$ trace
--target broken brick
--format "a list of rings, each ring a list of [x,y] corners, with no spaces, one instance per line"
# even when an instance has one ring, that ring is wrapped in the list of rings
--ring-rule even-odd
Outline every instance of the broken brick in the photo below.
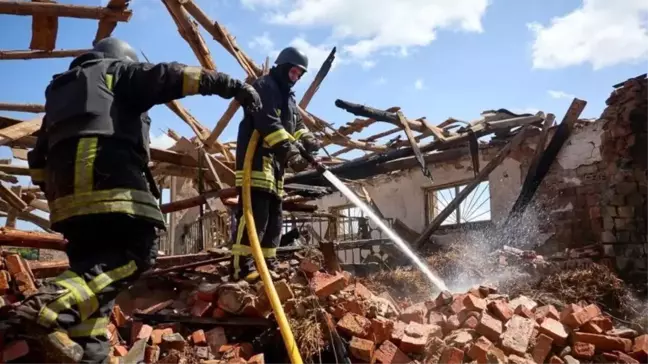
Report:
[[[495,342],[499,340],[499,338],[502,333],[502,322],[484,312],[481,317],[478,325],[476,331],[480,334],[487,337],[490,340]]]
[[[469,331],[465,330],[457,330],[445,337],[444,341],[450,346],[456,347],[462,349],[464,348],[473,341],[472,335]]]
[[[564,360],[566,364],[580,364],[580,361],[573,357],[574,356],[569,355],[565,355],[564,357],[563,355],[563,360]]]
[[[449,364],[462,364],[464,356],[464,351],[460,349],[453,347],[447,347],[443,352],[441,356],[440,363]]]
[[[202,346],[207,344],[207,342],[204,330],[197,330],[192,333],[192,342],[196,345]]]
[[[592,333],[597,334],[603,334],[604,331],[596,324],[592,321],[590,321],[581,326],[580,330],[584,332]]]
[[[565,364],[565,363],[562,359],[555,355],[549,359],[549,364]]]
[[[405,329],[404,334],[399,347],[403,352],[407,354],[412,353],[419,354],[423,352],[427,343],[432,330],[428,325],[423,325],[415,322],[411,322]]]
[[[191,310],[191,315],[197,317],[202,317],[206,315],[212,307],[212,302],[208,302],[199,299],[195,301]]]
[[[601,354],[608,362],[612,363],[616,363],[618,361],[618,357],[617,355],[613,353],[604,352]]]
[[[575,342],[572,347],[572,354],[577,358],[586,359],[590,359],[594,356],[595,350],[595,346],[590,343],[579,342]]]
[[[535,314],[529,309],[524,305],[518,305],[516,309],[515,307],[514,314],[527,318],[534,319],[535,321]]]
[[[342,319],[338,321],[337,326],[338,330],[350,337],[356,336],[362,338],[366,338],[368,335],[371,328],[371,321],[365,317],[355,314],[351,313],[347,313]]]
[[[162,337],[165,335],[172,334],[173,330],[170,328],[167,328],[163,329],[154,329],[151,334],[151,341],[152,345],[160,345],[162,342]]]
[[[564,345],[565,342],[568,336],[565,326],[561,322],[549,317],[547,317],[542,323],[539,329],[539,331],[547,335],[553,339],[556,345]]]
[[[401,321],[396,321],[394,324],[391,336],[391,341],[394,343],[399,344],[401,341],[404,335],[405,331],[405,329],[408,325],[408,324]]]
[[[206,302],[217,303],[219,286],[220,285],[216,284],[204,283],[199,285],[196,297],[198,299]]]
[[[447,291],[442,291],[437,297],[435,300],[436,307],[441,307],[448,304],[452,303],[454,298],[451,292]]]
[[[468,356],[480,364],[485,364],[487,361],[487,354],[493,345],[493,343],[485,337],[481,336],[471,345],[468,351]]]
[[[33,280],[28,272],[17,272],[13,277],[17,287],[20,292],[25,296],[29,296],[33,294],[37,293],[37,290]]]
[[[11,286],[10,287],[11,277],[9,273],[9,272],[3,270],[1,271],[0,272],[0,294],[4,294],[10,290]]]
[[[498,319],[503,322],[507,322],[513,315],[513,311],[512,310],[507,303],[501,300],[497,300],[489,303],[487,307],[494,317]]]
[[[211,354],[209,346],[195,346],[194,349],[195,354],[197,358],[204,359],[209,359],[209,358]]]
[[[465,297],[471,295],[462,294],[460,294],[455,296],[452,302],[449,307],[451,313],[453,314],[457,314],[462,311],[465,307],[463,302]]]
[[[16,340],[18,341],[13,341],[7,344],[2,350],[2,354],[0,358],[3,363],[9,362],[25,356],[29,353],[29,346],[25,340]]]
[[[145,350],[144,361],[144,362],[148,364],[152,364],[158,362],[160,354],[160,350],[159,346],[154,345],[152,346],[147,346]]]
[[[112,312],[112,317],[113,321],[117,327],[125,327],[127,323],[127,319],[125,315],[121,309],[119,305],[115,304],[113,307]]]
[[[538,306],[537,302],[526,296],[522,295],[520,295],[508,303],[510,310],[513,311],[520,305],[524,305],[527,308],[532,311]]]
[[[514,354],[512,354],[508,356],[508,363],[511,364],[531,364],[534,362],[533,361],[524,357],[519,356]]]
[[[135,336],[136,339],[133,341],[136,341],[142,339],[146,339],[147,342],[148,340],[152,334],[153,329],[151,326],[144,324],[141,325],[137,325],[139,326],[137,332]]]
[[[601,315],[601,311],[599,307],[595,304],[591,304],[579,310],[574,312],[569,315],[565,318],[563,323],[570,327],[574,329],[578,328],[587,322]]]
[[[394,323],[393,321],[381,318],[375,318],[371,320],[371,328],[372,338],[375,343],[379,344],[386,340],[390,340],[394,327]]]
[[[181,352],[184,350],[186,343],[185,339],[178,333],[171,334],[167,334],[162,337],[162,342],[161,346],[164,351],[175,350]]]
[[[642,362],[648,362],[648,334],[643,335],[639,336],[634,339],[634,343],[632,347],[632,353],[635,358]]]
[[[423,302],[421,302],[408,307],[401,314],[399,318],[402,321],[407,323],[412,322],[416,322],[421,324],[424,323],[425,318],[427,311],[427,305]]]
[[[562,324],[567,324],[566,321],[570,315],[583,309],[580,305],[571,303],[573,304],[568,304],[564,307],[560,313],[560,321],[564,323]]]
[[[480,311],[480,312],[486,309],[487,305],[485,300],[481,298],[475,296],[471,294],[467,294],[469,295],[466,295],[463,301],[463,306],[464,304],[465,308],[471,311]]]
[[[360,338],[356,337],[353,337],[350,343],[350,351],[353,356],[358,359],[362,360],[366,362],[370,362],[372,357],[374,353],[375,344],[373,341]]]
[[[119,343],[119,337],[117,329],[115,325],[111,322],[107,324],[107,333],[108,339],[111,345],[111,346],[118,345]]]
[[[601,316],[591,320],[590,322],[598,326],[599,327],[605,332],[612,330],[614,328],[612,320],[608,317],[605,317]]]
[[[501,336],[501,348],[505,350],[506,352],[524,356],[528,348],[535,324],[532,319],[523,318],[522,316],[514,315],[506,325],[506,331]]]
[[[556,320],[560,320],[560,314],[557,310],[553,305],[547,305],[536,308],[536,309],[534,313],[535,317],[535,320],[539,323],[541,323],[546,317],[550,317]]]
[[[365,286],[360,283],[355,283],[354,286],[354,295],[357,297],[367,300],[371,299],[374,296],[372,292]]]
[[[446,319],[444,315],[438,312],[432,311],[429,314],[428,319],[428,323],[431,324],[443,327],[445,323]]]
[[[318,297],[323,298],[337,293],[345,288],[346,284],[345,277],[341,274],[332,275],[325,273],[320,272],[316,272],[311,280],[310,285],[312,289]]]
[[[229,314],[219,307],[217,307],[213,310],[212,315],[212,317],[218,319],[222,319],[227,317],[228,315]]]
[[[593,334],[581,332],[573,332],[573,340],[576,342],[581,342],[593,344],[597,350],[602,351],[612,351],[617,350],[625,352],[630,352],[632,345],[632,341],[628,339],[617,337],[603,335]]]
[[[205,333],[207,343],[213,353],[219,352],[222,345],[226,345],[228,343],[226,335],[223,327],[217,327],[210,330]]]
[[[461,326],[461,328],[477,329],[475,328],[479,325],[479,321],[476,317],[472,316],[467,319],[464,322]]]
[[[448,318],[445,323],[444,330],[445,333],[448,333],[457,329],[461,327],[461,323],[459,320],[457,315],[453,315],[449,317]]]
[[[263,352],[259,354],[253,355],[247,362],[247,364],[265,364],[265,360]]]
[[[321,269],[320,265],[314,261],[309,259],[304,259],[300,262],[299,269],[303,272],[309,277],[311,277],[317,272]]]
[[[493,347],[492,346],[487,354],[487,359],[488,363],[506,364],[508,363],[508,359],[507,357],[502,350],[494,346]]]
[[[631,339],[637,336],[638,335],[637,331],[629,328],[617,328],[619,329],[614,329],[607,332],[606,331],[606,335],[611,336],[621,337],[624,338]]]
[[[551,337],[544,334],[539,334],[536,339],[536,343],[532,352],[532,357],[534,361],[538,364],[546,363],[544,362],[548,354],[551,352],[553,340]]]
[[[246,360],[252,357],[253,353],[253,347],[250,343],[244,342],[243,343],[231,344],[222,345],[218,351],[222,356],[224,358],[240,358]]]
[[[127,355],[128,354],[128,350],[125,346],[121,345],[118,345],[113,347],[113,355],[117,357],[123,357]]]
[[[377,362],[383,364],[407,364],[411,362],[411,359],[404,353],[393,343],[390,341],[384,341],[376,351],[374,356]]]
[[[636,359],[620,351],[615,351],[613,352],[617,355],[617,359],[619,363],[628,364],[640,364],[639,360]]]

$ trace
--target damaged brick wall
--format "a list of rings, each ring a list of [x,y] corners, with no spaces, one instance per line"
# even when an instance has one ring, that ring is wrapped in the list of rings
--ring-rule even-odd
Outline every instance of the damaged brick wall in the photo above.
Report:
[[[646,175],[646,156],[647,152],[646,133],[648,114],[648,81],[644,79],[630,79],[613,92],[606,102],[607,106],[602,116],[605,121],[601,147],[601,153],[605,167],[606,184],[601,197],[601,214],[603,225],[601,239],[606,255],[615,258],[617,268],[621,273],[638,274],[645,279],[647,245],[646,230],[646,196],[647,192]]]

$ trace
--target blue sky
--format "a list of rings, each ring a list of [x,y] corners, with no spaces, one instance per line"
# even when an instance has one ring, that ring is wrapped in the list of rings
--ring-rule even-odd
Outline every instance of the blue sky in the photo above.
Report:
[[[642,0],[542,0],[452,0],[202,0],[197,2],[213,20],[217,20],[235,36],[238,43],[259,64],[289,43],[303,48],[311,58],[312,70],[295,88],[299,99],[319,66],[333,46],[339,47],[336,65],[309,106],[309,110],[338,127],[351,120],[353,116],[335,107],[333,103],[338,98],[382,108],[397,106],[410,118],[425,116],[434,125],[450,116],[471,121],[486,109],[506,108],[515,111],[551,111],[560,119],[573,96],[588,100],[583,117],[600,116],[613,84],[645,72],[648,55],[648,5]],[[199,64],[188,45],[180,36],[164,5],[159,0],[136,0],[131,5],[133,16],[129,23],[120,23],[113,34],[145,52],[151,61],[177,61],[188,64]],[[0,61],[0,77],[4,85],[0,90],[0,102],[44,103],[44,90],[52,75],[67,68],[70,58],[22,61]],[[97,27],[97,20],[59,19],[57,49],[89,48]],[[31,17],[0,15],[0,34],[7,35],[0,38],[0,50],[25,50],[30,44]],[[229,102],[215,97],[192,96],[181,101],[204,125],[212,128]],[[164,106],[157,106],[149,112],[153,120],[152,132],[157,146],[169,146],[162,132],[169,127],[187,137],[193,136],[191,130]],[[234,60],[207,33],[202,32],[219,70],[238,78],[246,76]],[[239,114],[222,134],[221,140],[235,140]],[[388,125],[375,125],[371,130],[353,137],[362,137],[392,127]],[[64,2],[95,6],[105,4],[106,0]],[[1,112],[5,115],[26,119],[34,115]],[[0,158],[11,154],[8,148],[0,147]]]

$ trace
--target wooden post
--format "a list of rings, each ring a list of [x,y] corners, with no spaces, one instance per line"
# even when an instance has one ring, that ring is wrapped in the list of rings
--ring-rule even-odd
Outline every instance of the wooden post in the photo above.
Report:
[[[128,22],[132,15],[132,10],[114,10],[109,8],[75,5],[52,3],[44,3],[20,1],[0,1],[0,14],[18,15],[23,16],[43,15],[59,17],[66,17],[86,19],[95,19],[100,20],[105,18],[120,22]]]
[[[45,113],[45,106],[37,104],[26,104],[4,103],[0,103],[0,110],[5,111],[25,112],[36,113]]]

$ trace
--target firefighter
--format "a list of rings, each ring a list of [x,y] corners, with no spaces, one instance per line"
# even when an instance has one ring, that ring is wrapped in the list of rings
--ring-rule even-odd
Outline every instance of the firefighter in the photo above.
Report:
[[[251,175],[251,196],[254,221],[264,256],[271,274],[276,278],[276,249],[280,243],[282,224],[282,199],[285,167],[289,167],[293,172],[298,172],[308,167],[308,163],[300,154],[293,142],[299,141],[309,153],[315,153],[320,147],[320,143],[305,126],[297,108],[292,88],[307,70],[308,58],[304,53],[292,46],[281,51],[268,75],[259,78],[252,84],[260,95],[263,106],[260,110],[252,112],[246,111],[238,130],[236,154],[236,185],[239,195],[238,203],[236,235],[232,248],[232,275],[235,280],[244,279],[250,282],[255,281],[259,276],[253,259],[243,214],[241,192],[244,160],[253,131],[257,130],[261,136],[257,149],[249,152],[254,153]]]
[[[41,187],[49,202],[51,227],[66,237],[70,268],[27,299],[15,310],[22,323],[44,328],[43,332],[65,335],[57,342],[67,360],[75,359],[74,342],[83,349],[82,362],[98,363],[107,361],[110,347],[107,337],[107,326],[116,296],[142,273],[153,265],[157,255],[157,229],[165,229],[164,219],[157,202],[159,194],[148,166],[150,117],[146,113],[151,107],[191,95],[216,95],[227,99],[234,98],[252,111],[261,107],[259,95],[252,87],[221,73],[197,67],[190,67],[175,62],[154,64],[139,62],[135,50],[125,42],[115,38],[106,38],[96,43],[93,50],[74,59],[66,72],[55,75],[46,90],[45,114],[35,148],[27,155],[33,182]]]

